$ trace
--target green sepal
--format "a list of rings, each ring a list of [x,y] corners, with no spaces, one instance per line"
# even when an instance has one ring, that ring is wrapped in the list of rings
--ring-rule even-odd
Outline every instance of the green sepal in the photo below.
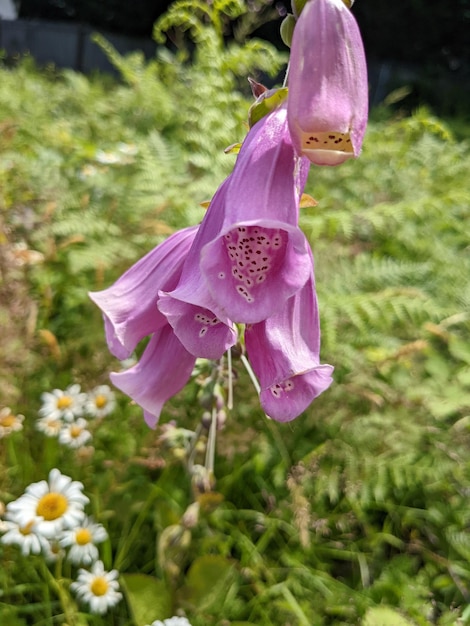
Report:
[[[248,116],[248,120],[250,128],[257,122],[279,106],[280,106],[287,96],[288,92],[287,86],[282,88],[269,90],[262,94],[249,109]]]
[[[284,19],[281,24],[280,28],[280,32],[281,38],[285,45],[290,48],[291,46],[293,34],[296,22],[296,18],[292,14],[288,14]]]
[[[293,0],[291,1],[292,11],[296,19],[297,18],[298,19],[307,1],[308,0]]]

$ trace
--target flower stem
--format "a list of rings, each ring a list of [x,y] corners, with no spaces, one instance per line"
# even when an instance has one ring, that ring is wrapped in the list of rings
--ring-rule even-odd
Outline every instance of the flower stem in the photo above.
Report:
[[[205,467],[213,476],[214,472],[215,446],[216,442],[217,420],[217,410],[214,406],[212,410],[210,429],[209,430],[209,435],[206,450]]]
[[[258,381],[255,375],[247,358],[242,354],[240,358],[247,371],[248,374],[258,394],[260,393],[260,386]]]
[[[233,408],[233,379],[232,362],[232,358],[231,349],[229,348],[227,352],[227,359],[228,377],[228,381],[227,408],[232,411]]]

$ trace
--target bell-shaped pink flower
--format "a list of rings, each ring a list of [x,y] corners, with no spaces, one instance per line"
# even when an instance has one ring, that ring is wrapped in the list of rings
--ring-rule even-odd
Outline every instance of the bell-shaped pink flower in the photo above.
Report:
[[[171,291],[167,289],[159,292],[158,306],[160,311],[166,318],[177,336],[186,349],[195,356],[210,359],[218,359],[237,341],[237,333],[232,321],[215,300],[200,270],[200,262],[201,250],[206,243],[218,235],[224,217],[225,197],[230,177],[220,186],[211,202],[192,245],[185,259],[180,279],[177,286]]]
[[[201,269],[213,298],[230,319],[238,323],[255,323],[267,318],[282,306],[285,301],[305,284],[310,272],[309,244],[298,226],[299,203],[309,170],[309,161],[296,156],[288,129],[286,107],[281,106],[257,122],[250,130],[242,146],[227,186],[223,219],[219,232],[201,250]]]
[[[183,262],[197,233],[197,226],[183,229],[173,234],[146,255],[128,270],[110,287],[102,291],[89,293],[90,298],[96,303],[103,313],[107,341],[110,352],[121,360],[128,357],[141,339],[159,329],[167,323],[166,317],[157,309],[158,290],[163,289],[173,289],[180,278]]]
[[[174,333],[170,325],[166,324],[160,328],[153,334],[138,363],[129,369],[122,372],[110,374],[111,380],[115,386],[129,396],[144,409],[144,419],[150,427],[154,428],[159,418],[164,403],[183,388],[189,379],[195,364],[195,357],[185,349]]]
[[[274,420],[285,422],[292,420],[307,408],[314,399],[329,387],[332,382],[333,367],[329,365],[321,365],[319,360],[320,342],[320,327],[317,298],[315,288],[312,258],[312,273],[305,286],[286,302],[282,310],[262,322],[246,327],[245,334],[245,343],[250,363],[260,382],[260,402],[265,413]]]
[[[338,165],[350,157],[359,156],[366,127],[368,114],[368,89],[366,59],[359,29],[354,16],[342,0],[307,0],[295,27],[292,41],[288,81],[288,120],[290,130],[297,153],[304,156],[317,165]]]

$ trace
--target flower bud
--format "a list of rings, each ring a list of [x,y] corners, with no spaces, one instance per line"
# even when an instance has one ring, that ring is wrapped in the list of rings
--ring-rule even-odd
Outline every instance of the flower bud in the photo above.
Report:
[[[296,152],[318,165],[337,165],[349,158],[359,156],[368,118],[368,90],[366,60],[359,29],[354,17],[342,0],[308,0],[296,25],[293,36],[288,81],[288,118],[289,128]]]

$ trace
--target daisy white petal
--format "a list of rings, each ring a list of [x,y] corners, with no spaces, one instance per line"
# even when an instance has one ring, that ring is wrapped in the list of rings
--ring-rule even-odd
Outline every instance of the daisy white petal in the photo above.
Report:
[[[154,621],[150,626],[191,626],[190,622],[188,621],[186,617],[180,617],[176,616],[171,618],[163,620],[164,621],[158,620]]]
[[[73,529],[63,531],[59,544],[63,547],[69,547],[67,559],[75,564],[90,565],[98,559],[98,549],[95,545],[106,540],[108,535],[105,529],[101,524],[93,522],[91,518],[85,518],[80,525]]]
[[[46,553],[49,547],[47,539],[37,532],[37,524],[34,520],[22,526],[15,521],[7,520],[2,522],[1,529],[5,534],[0,538],[0,542],[7,545],[16,545],[20,548],[23,555]]]
[[[116,405],[115,394],[108,385],[99,385],[90,392],[85,406],[86,411],[90,416],[100,418],[104,417],[113,411]]]
[[[46,415],[36,420],[36,429],[41,432],[48,437],[57,437],[62,427],[63,423],[60,417],[56,417],[53,415]]]
[[[77,418],[75,421],[63,424],[58,437],[60,443],[68,447],[76,449],[81,447],[87,443],[93,436],[87,428],[88,422],[83,418]]]
[[[24,415],[19,414],[17,415],[14,414],[9,407],[3,407],[0,412],[0,439],[14,432],[22,430],[23,428]]]
[[[56,419],[60,418],[66,421],[71,421],[83,414],[85,399],[86,401],[86,394],[81,392],[80,384],[72,384],[64,390],[55,389],[51,392],[45,392],[41,395],[42,405],[39,411],[40,417],[48,416]]]
[[[119,590],[118,575],[118,570],[105,571],[102,561],[96,561],[90,571],[84,569],[80,569],[78,575],[77,580],[71,584],[71,589],[77,596],[80,600],[89,606],[92,613],[97,614],[105,614],[109,608],[113,607],[122,599],[122,595]]]
[[[72,528],[81,522],[85,514],[83,508],[90,500],[82,493],[83,484],[77,481],[73,481],[70,477],[61,474],[58,469],[53,469],[49,474],[49,481],[43,480],[29,485],[22,496],[7,505],[7,511],[9,518],[23,526],[34,520],[37,524],[37,532],[48,538],[56,537],[58,533],[67,528]]]

